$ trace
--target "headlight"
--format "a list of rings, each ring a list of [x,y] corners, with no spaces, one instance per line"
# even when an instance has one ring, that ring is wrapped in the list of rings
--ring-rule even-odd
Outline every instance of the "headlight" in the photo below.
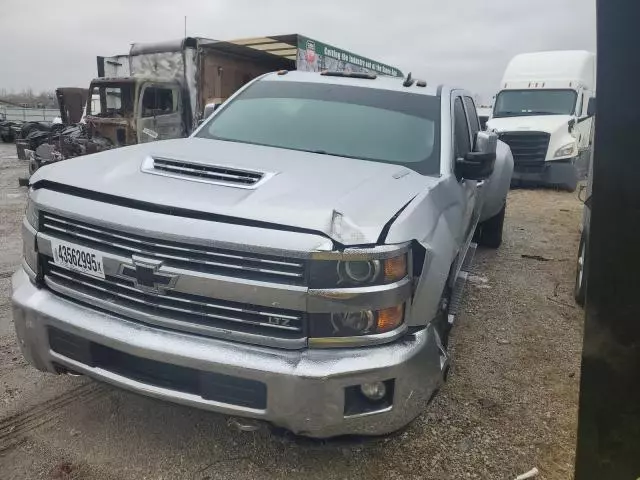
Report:
[[[35,229],[38,230],[39,224],[39,214],[34,202],[28,197],[25,212],[25,217],[30,225]]]
[[[554,155],[554,158],[564,157],[571,156],[574,154],[575,148],[575,142],[573,142],[563,146],[556,151]]]
[[[326,338],[334,341],[336,337],[353,337],[386,333],[395,330],[403,324],[404,320],[404,304],[376,311],[369,310],[350,312],[311,314],[309,320],[310,338]]]
[[[383,285],[399,281],[407,275],[407,252],[385,259],[379,259],[317,260],[312,260],[310,270],[310,288],[341,288]]]
[[[25,262],[32,271],[38,274],[39,266],[36,239],[36,234],[38,227],[38,212],[33,202],[28,198],[25,214],[26,223],[32,228],[29,228],[24,222],[22,227],[23,253],[23,257]]]

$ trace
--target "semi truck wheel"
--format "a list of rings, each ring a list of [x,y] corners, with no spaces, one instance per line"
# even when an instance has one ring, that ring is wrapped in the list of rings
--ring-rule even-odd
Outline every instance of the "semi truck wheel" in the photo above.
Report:
[[[579,246],[578,257],[576,269],[576,277],[574,289],[574,296],[577,304],[584,307],[586,295],[585,275],[586,257],[586,236],[583,230]]]
[[[503,227],[506,211],[506,203],[505,203],[499,213],[479,224],[476,231],[475,240],[480,245],[486,247],[495,249],[499,248],[502,242]]]

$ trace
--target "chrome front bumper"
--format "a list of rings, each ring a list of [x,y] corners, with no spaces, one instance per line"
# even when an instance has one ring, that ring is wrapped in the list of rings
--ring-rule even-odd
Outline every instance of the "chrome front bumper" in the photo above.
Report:
[[[235,343],[157,328],[89,308],[55,295],[49,290],[36,288],[24,270],[20,269],[12,278],[14,323],[23,354],[30,363],[40,370],[54,372],[61,366],[138,393],[186,405],[227,414],[261,419],[303,435],[315,437],[328,437],[345,434],[380,435],[399,429],[421,413],[442,383],[447,360],[431,327],[406,335],[394,343],[364,348],[287,350]],[[153,385],[105,369],[84,364],[55,352],[50,346],[49,331],[51,327],[134,357],[263,383],[266,387],[266,408],[258,409],[204,399],[200,396],[175,389]],[[345,415],[345,388],[373,381],[386,381],[394,379],[392,406],[381,410],[363,414]]]

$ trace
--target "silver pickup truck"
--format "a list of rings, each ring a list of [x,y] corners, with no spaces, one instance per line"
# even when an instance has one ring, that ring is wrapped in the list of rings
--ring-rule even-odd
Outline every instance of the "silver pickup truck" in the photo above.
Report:
[[[64,161],[41,169],[31,177],[23,229],[25,261],[12,279],[15,326],[24,357],[40,371],[81,374],[146,395],[230,415],[264,420],[302,435],[324,437],[346,434],[383,434],[401,428],[422,412],[444,381],[449,363],[446,347],[461,270],[475,241],[496,248],[501,242],[506,199],[514,163],[509,149],[491,133],[481,132],[472,97],[463,91],[407,80],[356,74],[280,72],[257,77],[216,110],[190,138],[142,144]]]

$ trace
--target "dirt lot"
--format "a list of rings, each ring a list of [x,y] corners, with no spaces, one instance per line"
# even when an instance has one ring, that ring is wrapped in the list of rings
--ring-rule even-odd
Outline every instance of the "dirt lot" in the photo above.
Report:
[[[0,477],[8,479],[136,479],[344,478],[509,479],[536,466],[540,471],[539,479],[571,479],[576,429],[582,322],[582,312],[573,302],[572,293],[581,206],[574,193],[519,190],[510,192],[504,246],[497,251],[479,251],[463,309],[452,334],[453,368],[447,384],[428,411],[398,435],[377,439],[342,439],[322,442],[271,434],[267,428],[253,433],[241,433],[228,426],[226,417],[137,396],[79,377],[63,377],[40,373],[24,363],[15,341],[10,308],[10,274],[19,266],[21,251],[19,227],[24,207],[25,191],[17,186],[17,177],[26,173],[26,165],[16,159],[14,146],[0,144],[0,381]]]

